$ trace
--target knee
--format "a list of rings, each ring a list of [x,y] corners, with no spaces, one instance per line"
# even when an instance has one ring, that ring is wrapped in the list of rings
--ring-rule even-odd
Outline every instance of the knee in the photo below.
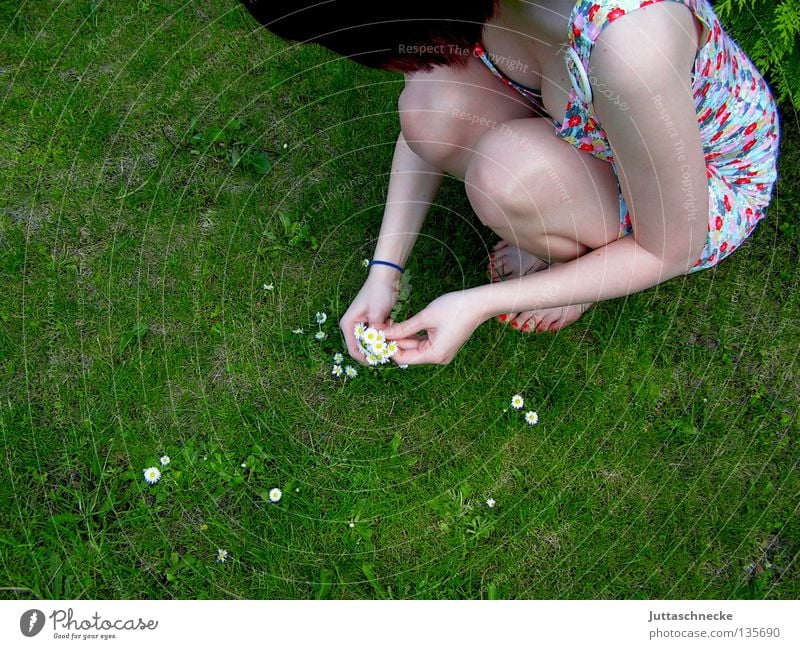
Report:
[[[470,112],[465,104],[469,100],[464,91],[459,89],[458,84],[438,82],[417,82],[408,84],[401,94],[398,104],[401,128],[405,140],[410,148],[425,161],[441,169],[463,176],[466,160],[471,153],[470,148],[480,135],[475,132],[476,125],[472,125]]]
[[[543,158],[531,151],[527,153],[509,129],[501,127],[486,134],[480,139],[471,158],[465,174],[465,188],[471,204],[480,220],[488,227],[503,227],[516,218],[529,218],[539,210],[546,195],[546,182],[547,175]]]

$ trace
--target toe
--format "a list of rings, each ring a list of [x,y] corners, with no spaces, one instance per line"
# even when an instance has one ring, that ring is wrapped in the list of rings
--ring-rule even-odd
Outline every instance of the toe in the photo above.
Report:
[[[521,331],[530,331],[530,326],[528,323],[533,313],[532,311],[520,312],[511,324],[512,327]],[[525,329],[526,325],[528,326],[528,329]]]
[[[542,326],[542,331],[552,332],[557,331],[559,327],[559,323],[563,320],[563,311],[556,309],[554,314],[550,315],[543,319]]]
[[[522,314],[518,319],[520,320],[521,324],[520,330],[526,333],[529,333],[535,330],[536,324],[534,317],[534,312],[530,311]]]

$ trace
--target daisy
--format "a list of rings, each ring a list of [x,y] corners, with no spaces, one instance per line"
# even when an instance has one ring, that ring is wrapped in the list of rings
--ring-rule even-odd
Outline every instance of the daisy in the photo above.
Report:
[[[378,342],[373,343],[371,347],[373,353],[377,355],[382,356],[386,353],[386,343],[381,341],[376,341]]]
[[[156,467],[151,467],[143,470],[144,479],[148,484],[152,485],[158,482],[161,476],[160,470]]]
[[[486,504],[489,508],[494,508],[496,502],[493,498],[489,497],[491,498],[487,499]]]
[[[281,499],[282,493],[279,488],[273,488],[269,493],[269,498],[271,502],[276,503]]]
[[[355,378],[358,374],[356,369],[349,365],[345,367],[345,372],[348,378]]]
[[[169,456],[165,455],[160,457],[160,461],[159,459],[161,465],[164,466],[168,465],[171,461]]]
[[[539,419],[538,413],[534,411],[528,411],[525,416],[526,421],[530,426],[534,425],[538,423]]]
[[[292,329],[292,333],[297,334],[303,334],[304,332],[304,330],[302,328]]]
[[[517,394],[512,397],[511,401],[511,405],[514,409],[518,410],[522,408],[524,404],[523,396]]]
[[[337,365],[334,365],[331,374],[337,377],[341,377],[343,372],[342,368],[340,365],[336,364]]]
[[[363,259],[361,263],[364,268],[368,268],[369,266],[369,259],[365,259],[367,258]]]
[[[335,364],[341,364],[343,360],[343,356],[341,353],[337,353],[333,356],[333,360]]]
[[[377,342],[384,343],[385,343],[386,340],[384,331],[377,331]]]
[[[218,547],[216,561],[220,563],[224,563],[227,559],[228,553],[226,550],[219,548]]]
[[[386,351],[387,353],[390,357],[394,355],[399,349],[398,344],[394,341],[389,341],[386,345]]]
[[[327,319],[327,314],[323,312],[316,312],[315,316],[316,320],[317,323],[321,325],[325,323]]]
[[[355,324],[354,331],[354,335],[357,340],[361,340],[363,338],[366,328],[364,323],[360,322]]]
[[[373,354],[368,354],[367,356],[367,360],[370,365],[376,365],[380,363],[381,362],[381,358],[377,355]]]
[[[370,327],[365,329],[362,337],[365,345],[369,346],[373,344],[378,341],[378,332],[374,327]]]
[[[325,332],[320,330],[316,333],[315,334],[315,338],[318,340],[322,340],[326,338],[326,334]]]
[[[369,354],[369,350],[360,342],[358,342],[358,350],[362,355],[366,356]]]
[[[266,284],[267,283],[263,284],[263,290],[270,291],[274,290],[274,286],[272,283]]]
[[[354,528],[355,527],[355,523],[354,522],[350,522],[349,525],[350,528]]]

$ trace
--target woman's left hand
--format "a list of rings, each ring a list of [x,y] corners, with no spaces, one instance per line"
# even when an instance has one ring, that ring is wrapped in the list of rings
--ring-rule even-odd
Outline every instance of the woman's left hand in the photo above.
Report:
[[[479,325],[487,319],[468,291],[461,291],[443,295],[432,302],[422,311],[406,321],[394,324],[383,330],[387,338],[396,340],[400,349],[391,359],[397,363],[410,365],[431,364],[446,365],[452,360],[460,348]],[[414,335],[424,330],[426,334],[422,336]]]

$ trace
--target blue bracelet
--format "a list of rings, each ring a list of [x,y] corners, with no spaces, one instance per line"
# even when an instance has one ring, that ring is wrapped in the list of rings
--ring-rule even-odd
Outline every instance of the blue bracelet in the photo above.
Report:
[[[391,262],[373,259],[369,261],[369,266],[376,264],[389,266],[399,270],[402,274],[405,270],[400,266]]]

